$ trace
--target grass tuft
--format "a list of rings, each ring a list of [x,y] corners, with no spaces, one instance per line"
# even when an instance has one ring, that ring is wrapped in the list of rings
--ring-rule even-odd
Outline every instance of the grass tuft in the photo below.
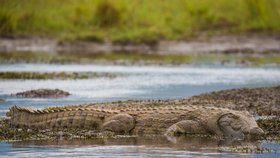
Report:
[[[10,12],[2,10],[0,10],[0,34],[3,35],[13,34],[17,28],[17,19],[13,16],[12,15]]]
[[[277,19],[280,19],[279,2],[277,2],[273,0],[268,1],[266,0],[245,0],[246,7],[248,11],[248,21],[247,25],[248,29],[252,31],[265,30],[279,30],[280,24],[279,20],[275,20]]]
[[[120,23],[121,19],[121,13],[113,4],[106,0],[104,1],[102,1],[97,7],[96,12],[94,18],[95,24],[96,24],[101,27],[111,27],[115,26]]]

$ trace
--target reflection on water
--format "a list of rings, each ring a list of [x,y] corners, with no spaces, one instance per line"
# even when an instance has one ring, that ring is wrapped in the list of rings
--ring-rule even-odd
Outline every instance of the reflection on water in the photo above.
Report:
[[[180,137],[175,140],[170,141],[166,137],[158,136],[152,137],[142,137],[120,138],[94,139],[86,140],[82,139],[68,140],[55,140],[33,141],[27,141],[4,143],[0,143],[0,152],[3,157],[253,157],[277,157],[280,153],[280,145],[272,142],[266,143],[260,143],[256,141],[249,141],[217,140],[208,138],[186,137]],[[252,153],[248,154],[242,153],[222,152],[220,149],[223,147],[242,146],[254,146],[258,145],[263,146],[269,146],[273,151],[269,153],[264,153],[260,154]]]
[[[2,152],[2,156],[12,156],[16,157],[20,156],[25,157],[73,157],[103,157],[101,156],[108,157],[197,157],[195,156],[204,157],[246,157],[250,156],[247,154],[220,152],[219,147],[233,145],[256,145],[257,142],[224,141],[220,141],[207,138],[199,138],[181,137],[176,139],[176,142],[171,142],[164,137],[155,137],[130,138],[106,139],[78,140],[72,140],[68,141],[62,140],[36,141],[32,141],[14,142],[6,144],[0,144],[3,148],[7,147],[11,145],[13,150]]]

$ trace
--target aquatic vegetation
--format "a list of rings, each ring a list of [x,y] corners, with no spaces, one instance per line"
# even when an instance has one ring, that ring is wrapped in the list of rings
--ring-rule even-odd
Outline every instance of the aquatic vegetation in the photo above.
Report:
[[[41,72],[0,72],[0,79],[19,79],[30,80],[28,79],[43,80],[51,79],[60,80],[67,80],[84,79],[88,79],[104,77],[109,78],[115,78],[116,76],[115,74],[107,73],[103,73],[85,72],[45,72],[39,73]]]
[[[3,63],[56,63],[60,64],[79,63],[85,63],[118,64],[175,64],[229,64],[254,65],[259,66],[257,65],[273,64],[280,65],[280,56],[252,56],[240,55],[238,56],[230,54],[229,55],[216,53],[210,54],[166,54],[168,55],[153,54],[125,52],[101,53],[50,53],[28,52],[4,52],[0,54],[0,62]],[[2,74],[0,75],[9,78],[7,75],[13,75],[8,73],[5,75]],[[74,80],[75,78],[75,74],[72,74]],[[84,77],[88,78],[86,74]],[[42,75],[40,78],[44,78]],[[79,78],[80,76],[76,74]]]
[[[245,58],[247,59],[243,61],[246,62],[246,61],[249,62],[259,64],[259,65],[264,64],[270,64],[268,63],[273,64],[273,63],[276,64],[280,64],[280,57],[278,56],[273,56],[264,58],[258,57],[251,57]]]
[[[71,63],[97,63],[130,64],[137,63],[168,64],[176,64],[191,63],[192,59],[191,55],[170,54],[170,55],[147,54],[135,53],[125,53],[121,52],[109,53],[67,53],[45,53],[23,52],[25,53],[19,52],[8,52],[6,53],[1,53],[0,58],[1,63],[58,63],[62,64]]]

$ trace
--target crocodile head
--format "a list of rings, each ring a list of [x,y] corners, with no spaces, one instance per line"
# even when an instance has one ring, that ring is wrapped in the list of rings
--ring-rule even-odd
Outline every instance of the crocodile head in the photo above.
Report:
[[[221,130],[224,135],[224,137],[229,138],[241,139],[248,138],[255,138],[260,136],[264,134],[264,131],[260,128],[258,126],[254,118],[249,112],[245,111],[233,111],[235,112],[228,113],[223,115],[218,121],[219,126]]]

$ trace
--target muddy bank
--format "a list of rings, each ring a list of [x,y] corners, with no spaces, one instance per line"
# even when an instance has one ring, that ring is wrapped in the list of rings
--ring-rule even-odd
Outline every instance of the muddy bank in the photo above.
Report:
[[[239,89],[225,90],[194,96],[189,99],[185,99],[184,102],[199,105],[211,106],[227,108],[237,110],[248,110],[251,114],[261,116],[275,115],[276,116],[280,114],[280,85],[275,87],[263,88],[243,88]]]
[[[240,36],[221,36],[209,38],[200,38],[194,39],[187,41],[159,41],[152,44],[131,44],[127,43],[99,42],[80,40],[64,41],[59,41],[54,39],[34,38],[0,38],[0,52],[24,51],[33,52],[56,52],[75,53],[79,52],[88,53],[97,53],[104,52],[102,53],[113,52],[131,52],[146,53],[166,55],[167,54],[174,54],[213,53],[231,54],[270,55],[280,55],[280,39],[278,36],[258,35],[243,36],[239,35]]]

